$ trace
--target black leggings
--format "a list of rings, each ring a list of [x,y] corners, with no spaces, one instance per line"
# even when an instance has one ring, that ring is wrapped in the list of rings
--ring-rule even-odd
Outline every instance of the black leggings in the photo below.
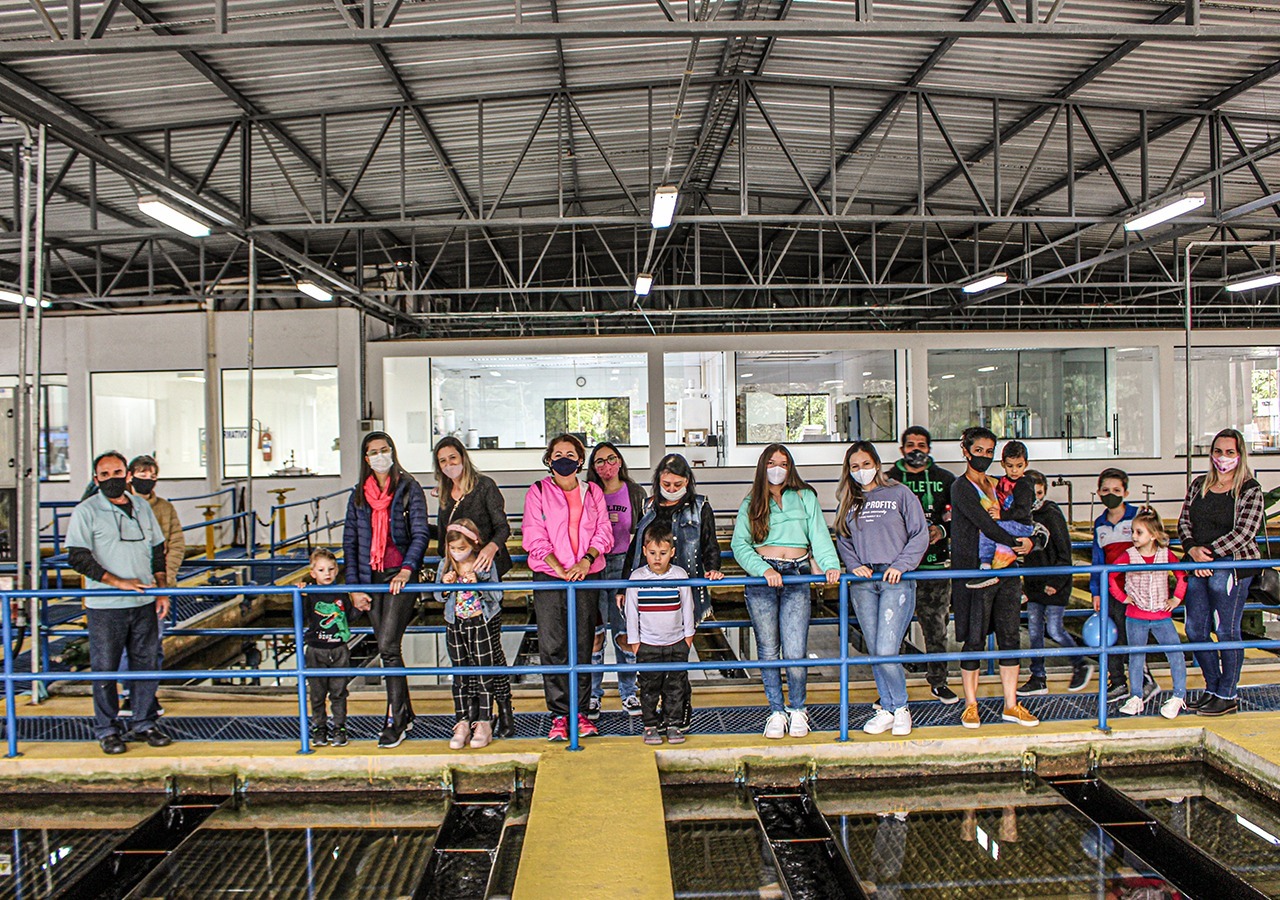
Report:
[[[1020,647],[1021,578],[1016,577],[1000,578],[996,585],[978,590],[967,588],[962,581],[953,581],[953,605],[955,612],[956,640],[961,643],[963,652],[980,652],[985,650],[987,634],[994,632],[998,649],[1002,651],[1017,651]],[[980,668],[981,660],[972,659],[960,661],[961,670],[975,671]],[[1020,666],[1020,659],[1001,659],[999,666]]]
[[[385,594],[370,595],[372,602],[368,613],[377,642],[381,663],[384,668],[403,668],[402,642],[405,631],[415,615],[416,595],[402,593],[397,595]],[[403,727],[414,716],[406,676],[385,676],[384,680],[387,694],[387,718],[389,722]],[[398,573],[399,569],[374,572],[373,583],[388,584]]]

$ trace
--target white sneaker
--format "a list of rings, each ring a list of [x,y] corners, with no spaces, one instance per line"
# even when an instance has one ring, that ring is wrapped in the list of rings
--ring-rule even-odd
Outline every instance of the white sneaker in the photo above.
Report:
[[[892,734],[896,736],[904,736],[910,734],[912,727],[912,718],[908,707],[904,705],[898,709],[893,714]]]
[[[1186,705],[1182,698],[1172,697],[1161,705],[1160,714],[1167,719],[1175,719]]]
[[[1144,709],[1144,703],[1142,697],[1138,695],[1132,695],[1124,704],[1119,707],[1119,712],[1125,715],[1133,716],[1141,714]]]
[[[868,734],[875,735],[881,734],[890,729],[895,723],[895,715],[887,710],[880,709],[863,725],[863,731]]]
[[[788,730],[788,722],[787,715],[783,712],[779,711],[770,713],[766,721],[765,729],[763,733],[766,738],[773,739],[782,739]]]
[[[802,738],[808,735],[810,730],[806,711],[802,709],[798,710],[792,710],[788,709],[787,714],[789,721],[789,735],[793,738]]]

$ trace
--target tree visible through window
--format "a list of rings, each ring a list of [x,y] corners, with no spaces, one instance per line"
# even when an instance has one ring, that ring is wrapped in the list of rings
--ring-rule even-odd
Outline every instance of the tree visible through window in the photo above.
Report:
[[[810,426],[809,433],[826,434],[830,433],[828,426],[828,402],[829,398],[827,394],[785,394],[788,440],[799,441],[806,432],[806,426]]]
[[[630,444],[630,400],[626,397],[607,398],[579,398],[545,399],[544,406],[547,438],[562,433],[575,434],[583,438],[585,444],[589,447],[604,440],[621,445]]]

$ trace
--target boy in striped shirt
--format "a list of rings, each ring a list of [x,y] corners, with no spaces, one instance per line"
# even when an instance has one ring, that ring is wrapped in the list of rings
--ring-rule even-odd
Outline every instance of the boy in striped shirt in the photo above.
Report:
[[[647,564],[631,573],[630,580],[646,583],[627,589],[624,604],[627,629],[627,642],[636,656],[637,663],[687,663],[696,624],[692,592],[688,586],[662,585],[664,581],[681,580],[689,577],[684,569],[671,563],[675,555],[675,538],[667,526],[648,527],[643,536],[643,552]],[[661,744],[663,723],[657,707],[661,700],[666,721],[671,724],[666,730],[668,743],[681,744],[686,738],[675,725],[681,721],[689,677],[685,671],[643,671],[637,676],[645,744]]]

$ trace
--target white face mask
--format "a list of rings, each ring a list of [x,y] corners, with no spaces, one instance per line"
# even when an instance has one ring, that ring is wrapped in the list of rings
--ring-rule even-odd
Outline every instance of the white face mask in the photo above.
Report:
[[[370,467],[375,473],[384,474],[390,471],[394,465],[394,460],[390,454],[381,454],[368,457],[368,462]]]
[[[859,468],[857,469],[851,469],[851,476],[861,485],[865,487],[873,483],[879,475],[879,470],[876,468]]]
[[[788,473],[788,468],[783,466],[769,466],[766,472],[767,479],[771,485],[781,485],[786,481]]]
[[[687,489],[683,487],[675,491],[670,491],[660,488],[659,493],[663,499],[671,502],[675,502],[681,500],[686,495]]]
[[[461,463],[454,465],[447,465],[441,466],[441,470],[444,475],[452,481],[456,482],[463,475],[464,467]]]
[[[450,549],[449,552],[450,557],[457,562],[463,562],[471,556],[471,552],[468,550],[459,551]]]

